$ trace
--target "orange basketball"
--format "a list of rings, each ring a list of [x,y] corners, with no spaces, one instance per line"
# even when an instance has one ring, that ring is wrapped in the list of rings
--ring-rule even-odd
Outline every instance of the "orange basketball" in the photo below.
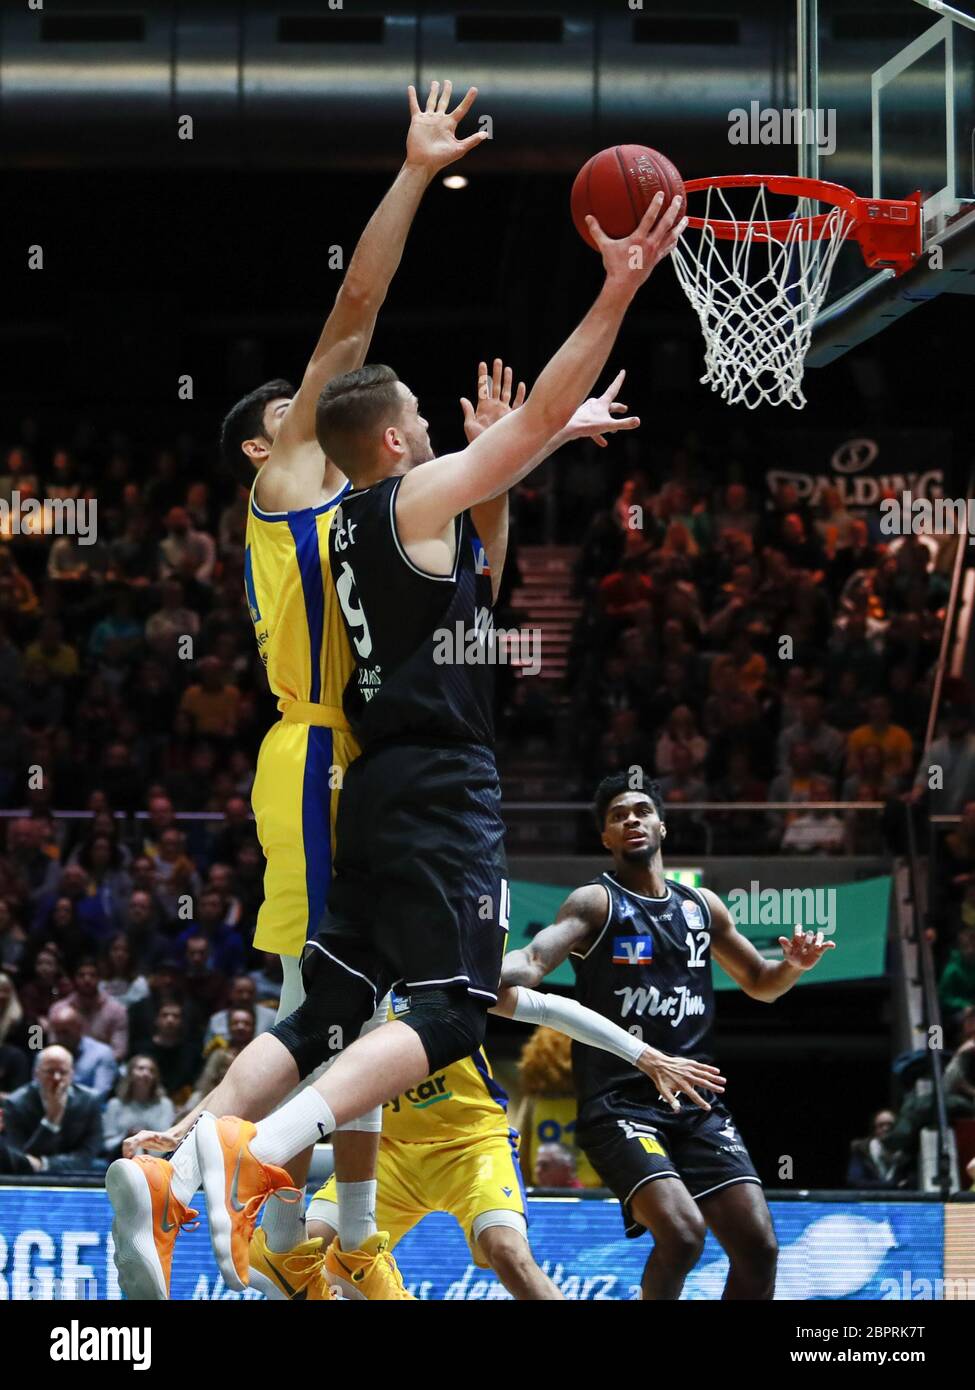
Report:
[[[587,244],[596,248],[583,218],[588,214],[593,214],[608,237],[619,239],[633,232],[656,193],[664,191],[664,208],[677,195],[683,199],[682,214],[686,205],[683,180],[673,163],[658,151],[645,146],[629,144],[605,148],[587,161],[576,177],[571,191],[571,208],[574,225]]]

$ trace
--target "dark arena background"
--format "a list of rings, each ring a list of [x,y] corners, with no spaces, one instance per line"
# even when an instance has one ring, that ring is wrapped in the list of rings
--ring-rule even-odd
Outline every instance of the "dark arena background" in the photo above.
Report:
[[[460,136],[485,128],[491,138],[432,179],[379,318],[368,360],[390,363],[418,398],[437,455],[465,447],[460,397],[477,398],[477,363],[499,357],[530,385],[599,291],[601,262],[574,230],[568,201],[575,173],[597,150],[632,142],[665,152],[687,180],[734,173],[819,176],[873,199],[920,197],[917,263],[902,277],[866,264],[852,236],[817,313],[799,408],[729,404],[706,381],[702,327],[667,259],[641,288],[592,395],[626,368],[621,398],[642,423],[597,445],[576,439],[511,489],[509,546],[494,623],[522,635],[495,673],[495,719],[511,893],[509,949],[526,947],[573,889],[611,868],[589,807],[600,778],[642,770],[661,785],[667,876],[717,894],[767,962],[798,924],[836,945],[776,1003],[753,1000],[715,963],[715,1056],[729,1082],[725,1099],[768,1195],[778,1246],[775,1299],[821,1303],[781,1319],[781,1364],[802,1345],[800,1325],[841,1329],[833,1349],[933,1351],[923,1340],[856,1340],[856,1327],[925,1324],[932,1306],[975,1294],[975,756],[971,560],[973,303],[972,24],[910,0],[786,3],[422,4],[5,0],[0,26],[0,261],[3,267],[0,407],[0,1299],[86,1301],[47,1322],[125,1323],[92,1304],[121,1298],[104,1176],[130,1132],[167,1128],[205,1095],[251,1038],[273,1024],[282,982],[279,959],[252,946],[265,865],[250,804],[258,751],[278,712],[258,653],[244,588],[248,496],[219,453],[220,422],[236,400],[270,377],[299,382],[363,229],[404,159],[410,82],[423,102],[433,79],[479,90]],[[485,1048],[517,1129],[534,1258],[566,1299],[638,1300],[651,1239],[625,1240],[617,1202],[578,1146],[567,1043],[490,1015]],[[406,1288],[419,1300],[508,1299],[501,1272],[476,1264],[455,1216],[434,1212],[395,1248]],[[173,1300],[261,1298],[226,1287],[210,1250],[203,1193],[201,1228],[181,1233],[172,1258]],[[729,136],[730,112],[808,107],[825,113],[822,141]],[[719,1300],[729,1260],[711,1231],[683,1283],[683,1300]],[[72,1053],[74,1080],[56,1120],[36,1068],[51,1045]],[[87,503],[88,533],[60,534],[31,511],[32,499]],[[571,996],[574,972],[566,962],[540,988]],[[649,1021],[660,997],[650,989],[621,1026]],[[331,1147],[316,1147],[309,1194],[331,1170]],[[804,303],[800,276],[778,308]]]

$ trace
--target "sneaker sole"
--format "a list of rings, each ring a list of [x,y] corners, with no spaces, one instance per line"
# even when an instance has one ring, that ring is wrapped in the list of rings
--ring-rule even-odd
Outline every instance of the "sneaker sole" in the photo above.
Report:
[[[145,1178],[137,1166],[129,1160],[118,1160],[110,1166],[106,1175],[106,1189],[114,1211],[112,1230],[114,1245],[114,1259],[121,1288],[127,1299],[134,1301],[167,1301],[169,1296],[166,1280],[153,1237],[153,1220],[151,1194]]]
[[[288,1297],[277,1282],[270,1276],[251,1266],[249,1276],[249,1287],[263,1294],[270,1301],[290,1301]]]
[[[237,1272],[232,1255],[232,1221],[226,1203],[226,1178],[222,1145],[217,1132],[217,1123],[214,1115],[204,1112],[198,1120],[195,1131],[202,1186],[206,1197],[211,1242],[220,1272],[227,1286],[240,1292],[249,1287]]]

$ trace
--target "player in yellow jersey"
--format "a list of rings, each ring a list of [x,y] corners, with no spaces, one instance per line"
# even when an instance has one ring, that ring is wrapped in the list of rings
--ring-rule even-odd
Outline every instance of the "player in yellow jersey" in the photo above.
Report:
[[[378,1172],[377,1222],[389,1233],[390,1249],[428,1214],[441,1211],[454,1216],[466,1236],[475,1264],[493,1269],[507,1290],[518,1300],[559,1300],[562,1292],[535,1262],[528,1240],[525,1193],[518,1157],[519,1135],[509,1122],[506,1094],[495,1080],[483,1046],[469,1056],[448,1065],[384,1105]],[[680,1093],[705,1110],[711,1108],[696,1087],[722,1093],[725,1080],[715,1067],[690,1065],[647,1047],[625,1029],[571,1000],[507,985],[517,975],[520,952],[502,967],[498,1001],[490,1012],[556,1029],[580,1043],[617,1056],[650,1078],[667,1104],[675,1107]],[[324,1277],[345,1297],[359,1298],[360,1262],[345,1255],[332,1239],[338,1217],[335,1181],[330,1179],[315,1195],[308,1209],[307,1231],[326,1245]],[[389,1017],[402,1019],[408,1012],[408,1001],[394,997]]]
[[[518,1133],[509,1124],[506,1094],[495,1080],[483,1048],[446,1068],[383,1106],[383,1127],[378,1166],[377,1222],[389,1233],[391,1250],[425,1215],[442,1210],[454,1216],[467,1237],[475,1264],[492,1268],[515,1299],[559,1299],[558,1289],[535,1262],[528,1243],[525,1195],[518,1160]],[[357,1297],[357,1262],[331,1247],[338,1220],[334,1177],[313,1198],[307,1214],[307,1235],[321,1238],[328,1249],[326,1273],[345,1297]],[[402,1016],[404,1002],[394,998],[390,1017]]]
[[[354,664],[339,612],[328,562],[328,534],[333,512],[348,487],[343,477],[324,457],[315,438],[315,409],[321,389],[333,378],[361,365],[421,198],[435,174],[487,138],[484,132],[459,140],[455,130],[476,99],[473,87],[451,113],[451,84],[433,82],[423,111],[411,86],[406,162],[362,235],[297,393],[283,380],[269,381],[236,404],[223,423],[221,442],[224,457],[250,492],[245,553],[245,593],[259,648],[282,717],[268,733],[260,749],[252,798],[259,838],[266,858],[265,899],[259,914],[254,946],[279,953],[285,970],[278,1019],[288,1017],[304,1000],[299,961],[307,938],[320,924],[330,883],[336,803],[343,773],[358,751],[341,708],[342,693]],[[404,1297],[374,1226],[375,1167],[380,1117],[374,1110],[335,1135],[336,1169],[341,1178],[342,1248],[367,1251],[377,1297]],[[159,1159],[119,1160],[106,1180],[116,1213],[117,1262],[122,1286],[130,1296],[166,1298],[175,1227],[155,1222],[156,1259],[147,1264],[125,1238],[137,1215],[155,1207]],[[305,1250],[302,1202],[271,1200],[255,1247],[261,1266],[253,1282],[271,1295],[288,1296],[289,1283],[276,1279],[275,1254],[292,1257]],[[162,1184],[185,1211],[200,1180],[192,1144],[178,1150]],[[310,1149],[289,1164],[291,1179],[303,1191]],[[191,1127],[205,1102],[170,1137],[180,1139]]]

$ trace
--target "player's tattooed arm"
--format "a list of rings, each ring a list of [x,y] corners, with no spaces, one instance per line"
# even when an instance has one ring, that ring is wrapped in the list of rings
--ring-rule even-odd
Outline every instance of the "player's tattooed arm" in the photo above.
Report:
[[[800,925],[792,938],[779,937],[779,943],[783,949],[783,961],[775,962],[766,961],[751,942],[738,931],[725,904],[710,889],[703,892],[711,911],[711,949],[716,960],[747,995],[763,1002],[772,1002],[792,988],[802,973],[813,968],[827,951],[835,948],[835,943],[823,941],[822,933],[804,933]]]
[[[539,931],[527,946],[507,953],[502,962],[501,987],[519,985],[534,988],[572,953],[584,954],[605,924],[609,907],[609,891],[601,884],[589,884],[576,889],[562,905],[553,924]]]
[[[322,455],[315,436],[315,414],[318,396],[328,381],[362,365],[369,349],[377,317],[399,265],[411,225],[427,187],[439,171],[488,138],[483,131],[461,140],[455,131],[475,101],[476,89],[472,87],[453,111],[448,111],[453,86],[433,82],[422,111],[413,86],[408,89],[410,120],[405,163],[364,230],[298,390],[284,418],[259,484],[260,504],[270,510],[291,510],[318,503],[322,489]]]

